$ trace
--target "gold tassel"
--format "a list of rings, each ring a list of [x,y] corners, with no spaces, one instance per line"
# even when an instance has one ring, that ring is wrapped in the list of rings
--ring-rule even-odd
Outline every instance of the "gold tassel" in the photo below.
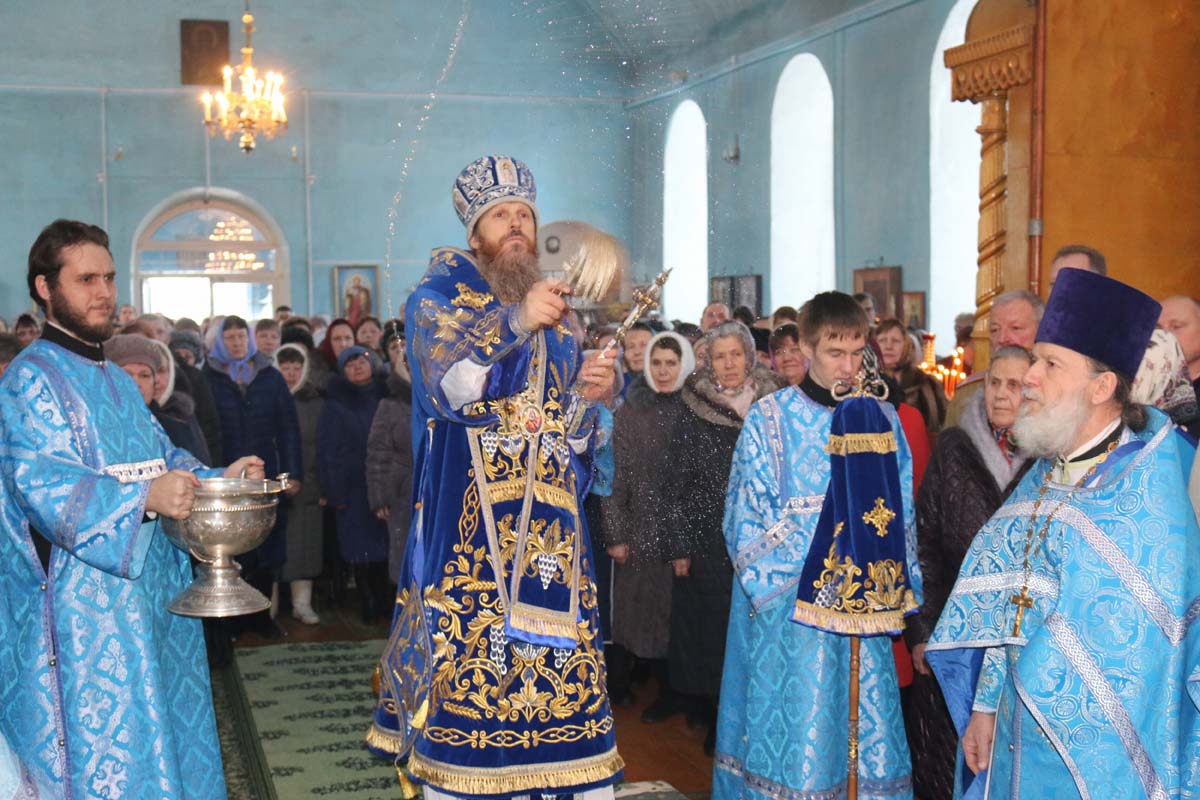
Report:
[[[396,769],[402,795],[405,800],[413,800],[421,794],[420,790],[408,777],[403,767],[396,765]]]

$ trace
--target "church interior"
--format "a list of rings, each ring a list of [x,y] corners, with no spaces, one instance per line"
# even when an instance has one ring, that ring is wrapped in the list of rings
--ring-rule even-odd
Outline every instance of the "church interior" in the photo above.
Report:
[[[594,313],[619,321],[634,291],[670,267],[660,316],[696,323],[710,301],[748,306],[758,319],[826,290],[872,293],[880,312],[930,333],[937,356],[953,353],[956,315],[973,312],[976,367],[986,363],[989,303],[1013,288],[1048,295],[1052,256],[1064,244],[1085,244],[1106,254],[1109,274],[1157,298],[1200,295],[1200,26],[1195,0],[362,0],[172,0],[165,2],[48,0],[0,6],[0,137],[9,155],[0,167],[7,211],[0,221],[0,319],[35,311],[23,275],[29,245],[46,223],[62,217],[95,223],[109,233],[120,303],[175,319],[234,314],[256,321],[286,304],[298,315],[336,318],[360,300],[381,320],[400,317],[436,246],[466,247],[449,191],[461,166],[484,154],[512,154],[536,174],[541,247],[549,262],[579,221],[616,236],[627,251],[628,270]],[[361,747],[373,706],[371,672],[389,627],[337,609],[337,587],[316,582],[325,623],[315,628],[280,615],[283,640],[240,636],[231,662],[212,671],[229,798],[400,798],[395,768]],[[657,726],[639,721],[652,691],[635,689],[641,701],[614,709],[628,797],[708,798],[713,762],[701,749],[706,732],[679,715]],[[245,90],[221,70],[253,59],[264,112],[250,129],[225,113],[224,95]]]

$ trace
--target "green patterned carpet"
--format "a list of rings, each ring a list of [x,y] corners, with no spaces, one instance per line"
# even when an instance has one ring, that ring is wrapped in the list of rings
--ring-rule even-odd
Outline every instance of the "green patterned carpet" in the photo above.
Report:
[[[235,667],[213,672],[213,693],[230,800],[295,800],[330,797],[349,800],[402,800],[394,768],[389,762],[369,755],[362,740],[374,712],[375,699],[369,681],[384,643],[382,639],[359,642],[298,643],[236,649]],[[707,800],[706,796],[687,798],[665,782],[626,783],[616,787],[616,800]]]
[[[236,660],[274,788],[274,796],[285,799],[335,797],[350,800],[400,800],[401,795],[394,767],[386,760],[375,758],[366,750],[362,740],[374,712],[375,698],[369,681],[384,644],[383,639],[361,642],[299,643],[236,649]],[[252,794],[247,800],[260,800]]]

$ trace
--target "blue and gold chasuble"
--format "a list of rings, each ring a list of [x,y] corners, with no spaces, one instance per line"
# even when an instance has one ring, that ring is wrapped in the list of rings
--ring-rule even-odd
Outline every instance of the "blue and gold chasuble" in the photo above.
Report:
[[[802,568],[815,536],[831,475],[830,457],[827,453],[833,410],[812,400],[799,388],[789,387],[760,400],[749,412],[737,444],[727,493],[724,533],[736,575],[722,683],[713,787],[714,799],[760,798],[764,800],[823,800],[846,796],[850,638],[793,622]],[[878,635],[861,641],[859,797],[866,798],[911,798],[911,770],[890,638]],[[901,498],[912,498],[912,459],[897,417],[891,405],[879,404],[896,438]],[[903,503],[904,555],[912,588],[919,603],[920,585],[912,502]]]
[[[1025,583],[1023,560],[1032,509],[1052,462],[1041,460],[973,540],[954,588],[928,646],[927,655],[961,734],[973,710],[997,713],[991,768],[974,777],[964,766],[960,749],[956,795],[974,798],[1143,798],[1169,800],[1200,797],[1200,631],[1192,623],[1200,614],[1200,530],[1187,497],[1185,476],[1195,453],[1158,410],[1150,409],[1150,425],[1138,435],[1125,430],[1122,442],[1083,489],[1050,481],[1038,515],[1038,531],[1053,512],[1047,539],[1031,551],[1028,588],[1033,600],[1014,636],[1016,605],[1011,601]]]
[[[156,521],[143,520],[151,480],[169,469],[187,469],[206,477],[212,474],[187,452],[174,447],[151,414],[131,378],[118,366],[84,357],[43,339],[30,344],[10,365],[0,384],[0,481],[3,528],[0,541],[0,729],[34,782],[61,798],[122,798],[218,800],[225,792],[201,621],[168,613],[167,605],[193,578],[188,555],[169,542]],[[48,571],[44,570],[33,542],[40,535],[53,542]]]
[[[500,304],[467,252],[449,248],[434,251],[431,267],[405,307],[413,391],[416,490],[412,528],[400,580],[392,633],[382,660],[383,695],[367,742],[374,751],[407,758],[411,777],[454,795],[503,797],[535,793],[564,794],[609,785],[622,776],[607,691],[592,561],[581,506],[590,482],[595,413],[571,391],[580,364],[579,345],[563,325],[528,335],[517,323],[518,307]]]

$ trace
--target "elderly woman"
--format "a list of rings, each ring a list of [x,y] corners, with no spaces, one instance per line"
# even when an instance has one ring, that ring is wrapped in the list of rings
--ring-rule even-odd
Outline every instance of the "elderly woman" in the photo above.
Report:
[[[940,384],[917,367],[916,348],[900,321],[892,318],[881,321],[875,331],[875,340],[879,347],[883,370],[897,381],[904,393],[904,400],[920,412],[930,433],[939,431],[945,418],[948,402]]]
[[[655,522],[662,513],[660,485],[673,459],[668,449],[672,429],[683,409],[680,393],[686,379],[694,369],[694,358],[689,340],[675,332],[662,332],[653,337],[645,350],[642,377],[631,384],[614,423],[614,477],[611,496],[605,499],[602,515],[608,552],[616,565],[613,598],[613,656],[610,660],[609,687],[616,701],[629,695],[630,665],[626,653],[648,663],[659,684],[659,698],[643,711],[644,722],[660,721],[678,710],[678,702],[670,687],[667,664],[673,572]]]
[[[732,320],[713,327],[701,342],[708,355],[705,365],[686,380],[682,389],[683,410],[674,428],[668,447],[671,468],[665,472],[658,529],[665,555],[672,560],[675,577],[672,589],[669,656],[670,684],[675,691],[691,696],[690,723],[709,727],[704,749],[711,754],[715,741],[715,705],[719,693],[733,574],[722,532],[726,491],[734,450],[746,414],[756,400],[783,387],[782,380],[767,368],[755,366],[755,346],[748,327]]]
[[[1021,347],[1007,346],[994,353],[985,378],[984,391],[971,398],[959,426],[947,429],[939,436],[916,501],[919,558],[924,577],[924,602],[918,614],[909,618],[906,632],[916,672],[911,692],[908,723],[913,760],[914,793],[925,800],[952,797],[957,736],[940,691],[924,659],[925,645],[935,626],[975,534],[1001,504],[1007,488],[1016,483],[1032,463],[1015,445],[1009,433],[1021,401],[1022,380],[1031,363],[1031,355]]]

